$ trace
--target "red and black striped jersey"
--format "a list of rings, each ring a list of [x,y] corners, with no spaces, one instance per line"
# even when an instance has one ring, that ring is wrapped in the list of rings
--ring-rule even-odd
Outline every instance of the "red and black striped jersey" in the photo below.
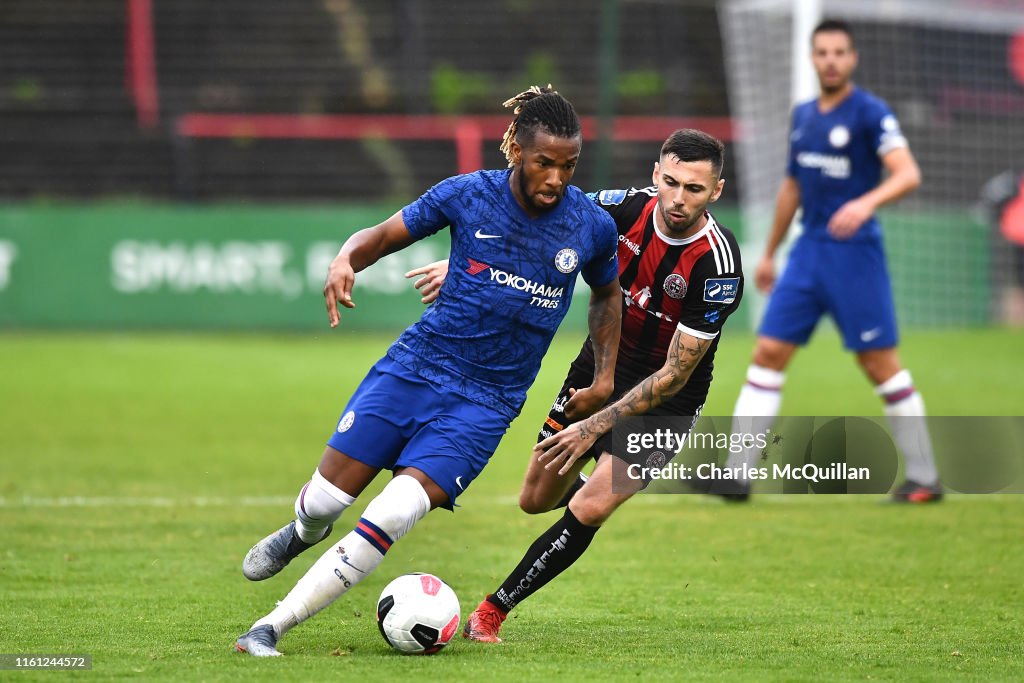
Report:
[[[744,289],[739,247],[733,233],[722,226],[708,212],[706,225],[691,237],[680,239],[667,237],[655,227],[654,216],[658,200],[655,186],[643,189],[607,190],[589,195],[616,220],[618,231],[619,278],[624,298],[623,322],[617,363],[615,397],[620,395],[662,366],[676,329],[696,337],[714,341],[682,390],[657,412],[667,414],[681,414],[698,409],[703,404],[712,378],[713,362],[720,330],[728,317],[739,304]],[[589,339],[579,361],[592,354]]]

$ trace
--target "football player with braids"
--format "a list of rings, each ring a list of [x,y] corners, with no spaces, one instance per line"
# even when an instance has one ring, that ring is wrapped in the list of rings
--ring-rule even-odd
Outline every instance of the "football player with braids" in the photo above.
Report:
[[[523,403],[552,338],[568,308],[578,274],[591,286],[589,325],[594,351],[593,374],[571,404],[587,411],[604,403],[612,392],[621,318],[614,221],[571,183],[583,144],[580,122],[570,102],[550,88],[533,87],[508,101],[515,114],[501,147],[511,168],[481,171],[445,179],[381,224],[353,233],[330,265],[324,292],[330,327],[339,324],[338,303],[352,309],[355,275],[383,257],[450,226],[452,268],[443,294],[388,349],[355,391],[335,423],[318,466],[295,500],[295,519],[257,543],[243,560],[243,574],[254,582],[275,576],[297,555],[328,538],[338,517],[384,468],[395,474],[350,531],[330,546],[271,612],[260,618],[236,641],[237,650],[256,656],[278,656],[277,643],[287,631],[317,613],[373,572],[389,549],[434,507],[450,508],[487,463]]]
[[[464,636],[477,641],[500,642],[499,629],[510,611],[578,560],[613,512],[649,482],[622,476],[630,463],[660,469],[675,454],[649,450],[635,456],[613,451],[609,431],[621,417],[639,415],[681,418],[688,429],[703,406],[712,379],[713,361],[723,324],[739,304],[743,287],[742,267],[736,238],[711,215],[706,206],[718,199],[723,188],[724,145],[702,131],[685,129],[674,132],[664,143],[653,171],[653,186],[640,189],[598,191],[589,196],[615,219],[618,231],[619,278],[624,309],[613,396],[606,407],[594,414],[573,401],[597,362],[593,340],[589,338],[573,363],[544,423],[520,493],[520,507],[527,513],[540,513],[565,506],[564,515],[530,545],[519,564],[467,619]],[[427,303],[449,286],[443,261],[409,272],[408,277],[423,275],[416,283]],[[581,468],[592,458],[597,462],[589,478],[582,476]]]

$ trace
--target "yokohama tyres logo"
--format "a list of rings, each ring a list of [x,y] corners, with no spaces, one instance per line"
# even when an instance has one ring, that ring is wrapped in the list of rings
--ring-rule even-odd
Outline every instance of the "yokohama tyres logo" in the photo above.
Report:
[[[489,270],[489,279],[493,282],[540,297],[553,298],[562,297],[564,293],[564,287],[557,287],[539,283],[521,276],[511,273],[471,259],[467,259],[469,266],[465,271],[471,275],[477,275],[485,270]]]

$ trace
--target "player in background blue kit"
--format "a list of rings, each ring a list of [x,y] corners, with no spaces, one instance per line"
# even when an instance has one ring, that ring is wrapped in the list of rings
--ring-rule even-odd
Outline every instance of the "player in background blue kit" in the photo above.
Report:
[[[924,403],[899,359],[894,305],[876,210],[918,188],[921,174],[889,105],[850,81],[858,62],[851,29],[843,21],[825,20],[812,33],[812,61],[820,83],[820,96],[794,108],[787,173],[778,193],[772,227],[764,254],[755,270],[757,288],[771,293],[759,330],[752,363],[734,409],[733,433],[763,432],[779,412],[785,370],[797,347],[806,344],[823,314],[831,315],[842,334],[844,346],[855,354],[858,362],[884,403],[884,410],[905,460],[906,481],[894,492],[894,500],[904,502],[933,502],[942,496],[925,421]],[[796,212],[802,206],[803,232],[796,242],[782,276],[776,283],[773,259]],[[711,491],[742,501],[749,494],[749,481],[722,480]],[[749,449],[730,458],[729,468],[753,465],[758,451]],[[883,166],[889,175],[880,183]]]
[[[242,564],[245,576],[260,581],[279,573],[295,556],[329,536],[334,522],[383,468],[392,470],[395,476],[366,508],[354,529],[324,553],[273,611],[257,621],[236,643],[237,649],[255,656],[279,656],[276,645],[284,633],[330,604],[377,567],[392,544],[436,506],[449,508],[482,470],[523,403],[552,338],[566,312],[578,274],[592,287],[588,322],[596,353],[593,383],[575,394],[576,405],[589,413],[605,403],[612,393],[621,319],[615,222],[570,182],[582,148],[581,125],[571,104],[554,90],[534,87],[504,103],[516,112],[501,146],[512,170],[481,171],[444,180],[388,220],[350,236],[331,265],[324,291],[331,328],[339,323],[337,303],[353,308],[351,293],[356,274],[386,255],[450,225],[452,244],[448,285],[433,305],[396,340],[355,391],[335,426],[317,470],[299,492],[295,505],[296,519],[252,547]]]

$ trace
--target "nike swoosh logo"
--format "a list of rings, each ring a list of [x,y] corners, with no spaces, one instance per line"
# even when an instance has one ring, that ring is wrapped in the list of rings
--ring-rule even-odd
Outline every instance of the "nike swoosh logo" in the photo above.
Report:
[[[503,235],[492,235],[483,233],[479,228],[474,234],[476,238],[481,239],[494,239],[501,238]]]
[[[868,342],[872,341],[880,336],[883,330],[880,327],[865,331],[860,333],[860,338],[862,342]]]
[[[457,476],[455,482],[458,487],[460,490],[464,490],[464,488],[462,484],[461,483],[461,475]]]
[[[341,562],[351,567],[362,574],[366,574],[366,572],[359,568],[354,565],[349,561],[347,556],[341,556]]]

